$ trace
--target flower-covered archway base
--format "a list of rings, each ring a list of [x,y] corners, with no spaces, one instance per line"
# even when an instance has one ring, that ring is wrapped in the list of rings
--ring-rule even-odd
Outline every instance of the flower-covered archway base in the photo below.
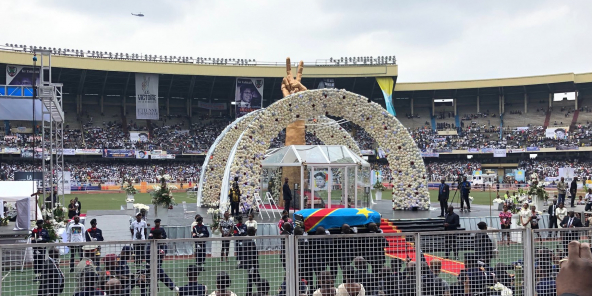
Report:
[[[239,140],[237,152],[231,166],[231,179],[238,175],[244,204],[252,204],[253,194],[260,192],[261,161],[272,139],[284,128],[294,121],[330,115],[344,118],[358,125],[371,135],[384,150],[392,172],[394,188],[392,193],[393,199],[393,208],[403,210],[415,208],[425,210],[429,209],[429,195],[427,184],[425,166],[419,150],[409,133],[396,118],[379,105],[360,95],[343,90],[331,89],[320,89],[305,91],[291,95],[271,105],[257,114],[247,127],[242,138]]]

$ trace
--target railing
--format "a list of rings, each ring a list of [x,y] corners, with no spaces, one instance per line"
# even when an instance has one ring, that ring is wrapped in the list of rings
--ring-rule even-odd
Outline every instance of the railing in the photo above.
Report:
[[[190,64],[213,65],[244,66],[274,66],[283,67],[287,64],[284,62],[264,62],[253,59],[227,58],[214,58],[179,56],[168,56],[138,53],[123,53],[72,49],[18,45],[8,43],[4,45],[0,45],[0,50],[6,51],[32,53],[37,49],[50,50],[53,55],[76,57],[93,58],[123,60]],[[396,56],[381,56],[379,57],[353,57],[343,58],[318,59],[314,62],[304,62],[305,66],[357,66],[380,65],[396,65]],[[298,67],[298,62],[293,62],[292,67]]]
[[[526,229],[415,233],[393,233],[341,235],[211,237],[207,238],[73,243],[0,245],[0,260],[2,279],[0,283],[0,294],[7,295],[63,294],[70,295],[81,290],[100,290],[110,295],[173,295],[178,288],[207,289],[208,293],[225,289],[240,295],[250,295],[255,292],[272,293],[282,295],[311,295],[319,288],[340,287],[343,282],[362,284],[367,295],[489,295],[490,287],[499,282],[516,295],[551,295],[554,291],[554,283],[560,259],[566,255],[566,243],[570,240],[590,241],[590,228],[535,230]],[[539,239],[539,233],[559,233],[559,239]],[[48,255],[54,256],[55,260],[46,259]],[[79,264],[80,253],[85,257]]]

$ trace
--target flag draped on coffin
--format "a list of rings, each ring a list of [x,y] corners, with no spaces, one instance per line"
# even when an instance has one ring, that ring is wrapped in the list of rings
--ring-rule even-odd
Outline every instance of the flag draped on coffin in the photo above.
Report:
[[[296,212],[295,215],[302,215],[304,218],[304,223],[305,231],[307,232],[316,230],[317,227],[321,226],[326,229],[335,228],[339,228],[346,223],[351,226],[355,226],[364,225],[372,222],[379,224],[381,218],[379,213],[373,210],[366,208],[330,208],[328,209],[307,209]]]
[[[394,80],[390,77],[377,77],[376,79],[383,93],[387,110],[391,115],[396,116],[396,112],[395,112],[392,100],[392,94],[394,87]]]

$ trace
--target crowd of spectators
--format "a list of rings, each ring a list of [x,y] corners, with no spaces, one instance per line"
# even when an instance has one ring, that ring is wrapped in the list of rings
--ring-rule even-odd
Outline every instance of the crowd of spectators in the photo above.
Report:
[[[470,175],[475,170],[481,170],[481,163],[473,161],[438,161],[434,161],[426,162],[426,169],[428,176],[429,181],[433,182],[437,182],[444,179],[448,182],[456,181],[459,174],[466,174]]]
[[[71,171],[71,181],[73,185],[79,185],[95,183],[107,184],[108,183],[120,183],[124,180],[131,180],[136,183],[142,182],[157,183],[156,176],[166,174],[171,175],[171,182],[195,183],[199,180],[199,176],[201,168],[201,163],[175,161],[152,163],[134,161],[130,162],[110,160],[112,161],[90,162],[65,162],[66,171]],[[8,180],[14,180],[14,172],[28,172],[41,171],[41,167],[39,162],[22,161],[0,162],[0,172],[6,175]]]
[[[592,161],[585,159],[576,159],[554,160],[534,160],[520,161],[518,168],[519,169],[525,170],[525,174],[529,179],[532,173],[537,173],[539,180],[544,180],[545,177],[557,177],[559,173],[559,168],[574,168],[574,176],[579,177],[581,181],[584,177],[589,178],[592,174]]]

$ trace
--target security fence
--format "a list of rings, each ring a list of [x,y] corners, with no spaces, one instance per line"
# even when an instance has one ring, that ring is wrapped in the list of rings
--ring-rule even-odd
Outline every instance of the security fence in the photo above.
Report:
[[[511,289],[514,295],[553,295],[560,258],[566,256],[566,242],[573,240],[590,242],[591,228],[577,228],[532,231],[528,229],[403,233],[398,232],[341,234],[329,234],[321,230],[314,235],[215,237],[187,239],[76,243],[0,245],[0,263],[1,267],[0,295],[73,295],[81,290],[90,295],[209,295],[213,292],[231,291],[238,295],[312,295],[316,290],[322,295],[330,289],[346,292],[336,295],[358,295],[363,288],[365,295],[504,295],[502,289]],[[93,290],[104,294],[90,294]]]

